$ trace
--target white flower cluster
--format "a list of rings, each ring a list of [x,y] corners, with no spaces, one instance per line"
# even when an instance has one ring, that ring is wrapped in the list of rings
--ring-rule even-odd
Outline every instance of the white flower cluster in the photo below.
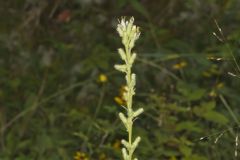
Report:
[[[120,36],[121,38],[122,36],[122,43],[126,46],[128,46],[130,50],[134,47],[135,41],[139,38],[140,34],[139,26],[138,28],[137,26],[132,23],[134,23],[134,19],[132,16],[128,22],[125,18],[121,18],[123,19],[119,20],[119,24],[117,26],[117,30]]]

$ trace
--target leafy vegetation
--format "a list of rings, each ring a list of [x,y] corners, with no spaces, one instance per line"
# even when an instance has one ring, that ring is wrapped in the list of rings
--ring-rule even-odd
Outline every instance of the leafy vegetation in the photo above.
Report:
[[[140,160],[179,160],[236,159],[235,150],[239,150],[234,143],[239,130],[240,82],[238,78],[239,72],[231,52],[239,64],[239,28],[240,2],[236,0],[225,0],[221,1],[213,0],[200,1],[190,0],[183,1],[155,0],[119,0],[115,1],[97,0],[74,0],[70,1],[62,0],[49,1],[45,0],[13,0],[15,1],[0,1],[0,127],[0,160],[24,160],[29,159],[48,160],[112,160],[121,159],[121,140],[125,135],[125,128],[121,124],[118,116],[120,105],[125,103],[123,98],[124,86],[122,75],[112,68],[120,59],[116,49],[122,44],[115,30],[118,23],[117,19],[122,16],[134,16],[142,34],[136,45],[138,55],[134,69],[138,80],[136,86],[137,93],[134,99],[134,106],[144,108],[144,112],[141,116],[141,120],[135,120],[134,132],[141,137],[141,143],[136,152]],[[220,42],[223,38],[216,24],[215,19],[221,28],[224,35],[224,43]]]

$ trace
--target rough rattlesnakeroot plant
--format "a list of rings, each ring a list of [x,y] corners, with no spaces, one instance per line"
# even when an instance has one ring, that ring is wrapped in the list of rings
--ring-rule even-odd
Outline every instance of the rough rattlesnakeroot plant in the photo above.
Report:
[[[121,111],[119,114],[119,116],[125,127],[127,131],[128,135],[128,140],[122,140],[121,143],[122,143],[124,147],[122,149],[123,159],[126,160],[137,160],[137,158],[133,158],[133,154],[141,139],[139,136],[134,140],[133,139],[132,133],[133,123],[137,116],[141,114],[143,112],[143,108],[137,109],[135,112],[132,107],[132,100],[135,93],[136,76],[132,71],[131,69],[136,57],[136,53],[133,53],[132,50],[135,44],[135,41],[139,38],[140,34],[139,27],[133,24],[134,23],[134,19],[133,17],[128,21],[124,18],[122,18],[117,26],[117,31],[122,39],[122,43],[124,47],[118,49],[118,52],[121,58],[124,62],[124,64],[114,66],[115,68],[116,69],[125,74],[126,84],[126,91],[123,96],[123,97],[126,102],[126,106],[122,106],[126,109],[128,115],[124,115]]]

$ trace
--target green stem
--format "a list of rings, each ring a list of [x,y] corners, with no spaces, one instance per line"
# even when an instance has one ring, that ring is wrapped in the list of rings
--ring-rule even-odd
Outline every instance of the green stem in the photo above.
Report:
[[[126,46],[127,60],[126,62],[128,67],[127,70],[127,77],[126,81],[128,89],[128,94],[127,92],[128,96],[127,102],[128,114],[128,142],[130,146],[130,148],[128,149],[129,155],[129,159],[127,160],[132,160],[132,157],[133,153],[131,149],[132,143],[132,128],[133,124],[132,117],[132,99],[133,95],[132,94],[133,86],[131,84],[132,79],[131,78],[131,63],[130,65],[131,50],[127,47]]]
[[[130,123],[129,128],[129,143],[131,147],[132,145],[132,119],[130,118],[131,125]],[[129,149],[129,160],[132,160],[132,154],[133,154],[131,149]]]
[[[224,95],[219,95],[220,98],[226,108],[234,120],[236,124],[237,123],[239,126],[240,124],[240,123],[237,117],[234,113],[233,111],[223,96]]]

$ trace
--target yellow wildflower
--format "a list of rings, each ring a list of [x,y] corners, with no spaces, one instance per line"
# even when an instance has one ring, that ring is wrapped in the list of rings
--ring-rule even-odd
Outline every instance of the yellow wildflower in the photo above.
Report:
[[[183,68],[187,66],[187,63],[184,61],[181,62],[176,64],[172,66],[173,69],[178,70]]]
[[[221,88],[224,86],[224,83],[220,82],[222,83],[218,83],[216,86],[216,88],[220,89]]]
[[[89,160],[88,156],[84,153],[79,151],[78,151],[75,153],[74,160]]]
[[[217,95],[218,94],[214,91],[216,90],[212,90],[209,94],[210,97],[216,97]]]
[[[102,83],[104,83],[108,81],[108,79],[106,75],[104,74],[100,74],[98,78],[98,81]]]
[[[125,92],[126,94],[127,88],[127,86],[126,85],[122,85],[120,89],[119,90],[119,94],[122,96]]]
[[[117,104],[121,105],[125,105],[126,103],[125,99],[124,98],[124,94],[125,94],[127,90],[127,86],[126,85],[122,85],[119,90],[119,96],[115,96],[114,99]]]
[[[125,104],[125,102],[121,97],[117,96],[115,96],[114,99],[117,104],[121,105]]]

